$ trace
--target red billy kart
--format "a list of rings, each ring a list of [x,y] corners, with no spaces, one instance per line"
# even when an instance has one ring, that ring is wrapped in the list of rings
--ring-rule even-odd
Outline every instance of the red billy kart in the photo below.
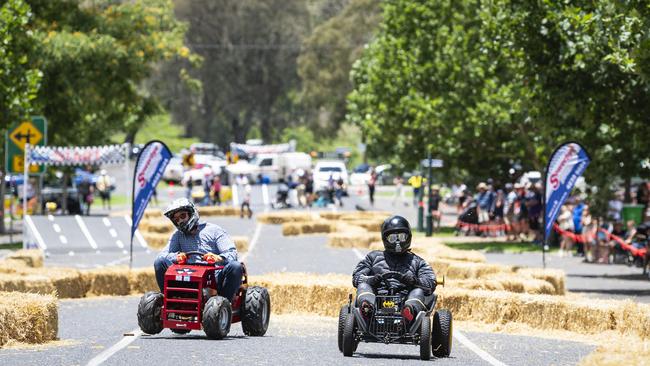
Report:
[[[271,308],[270,298],[267,289],[256,286],[248,286],[246,268],[242,262],[243,272],[242,283],[231,305],[228,299],[218,295],[215,272],[224,267],[200,260],[203,253],[195,251],[186,253],[189,259],[195,257],[200,258],[190,264],[174,264],[169,267],[164,276],[164,294],[157,292],[148,292],[143,295],[138,306],[138,323],[143,333],[154,334],[160,333],[165,327],[171,329],[174,333],[185,334],[193,330],[203,330],[209,339],[223,339],[229,332],[231,323],[241,322],[243,331],[247,336],[262,336],[267,332]]]

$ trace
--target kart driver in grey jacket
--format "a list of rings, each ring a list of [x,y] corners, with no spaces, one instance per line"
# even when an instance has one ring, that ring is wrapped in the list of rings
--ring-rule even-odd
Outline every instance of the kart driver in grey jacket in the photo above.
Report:
[[[385,251],[372,251],[362,260],[357,265],[353,273],[353,284],[357,289],[357,306],[359,306],[364,317],[368,320],[374,310],[376,294],[388,294],[390,290],[407,297],[402,312],[403,317],[409,322],[422,310],[426,311],[425,296],[432,294],[436,286],[436,277],[431,266],[423,259],[410,251],[410,247],[412,236],[410,225],[404,217],[398,216],[391,216],[382,223],[381,234]]]

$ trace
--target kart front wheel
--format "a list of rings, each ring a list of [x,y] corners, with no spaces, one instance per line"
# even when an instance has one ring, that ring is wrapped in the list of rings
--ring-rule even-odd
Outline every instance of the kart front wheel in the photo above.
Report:
[[[262,336],[267,332],[271,310],[271,303],[269,294],[266,288],[255,286],[253,286],[246,289],[243,306],[242,328],[245,335],[252,336]]]
[[[431,358],[432,347],[432,343],[431,336],[432,338],[431,325],[431,317],[425,317],[422,322],[420,328],[420,360],[430,360]]]
[[[203,313],[202,325],[206,334],[209,339],[223,339],[229,332],[231,323],[232,311],[230,302],[226,298],[219,296],[213,296],[206,303]]]
[[[343,305],[340,310],[339,314],[338,329],[338,347],[340,352],[343,352],[343,336],[345,324],[346,317],[348,313],[348,305]]]
[[[351,357],[356,350],[358,343],[355,338],[356,328],[356,320],[353,313],[348,313],[346,315],[343,333],[342,342],[342,351],[345,357]]]
[[[149,334],[157,334],[161,332],[163,328],[161,314],[163,303],[163,297],[162,293],[150,291],[145,293],[141,298],[138,307],[138,311],[137,315],[138,319],[138,325],[143,332]]]
[[[451,311],[444,309],[442,309],[435,312],[433,324],[433,334],[432,347],[433,355],[437,357],[449,357],[452,345],[453,327],[453,321]]]

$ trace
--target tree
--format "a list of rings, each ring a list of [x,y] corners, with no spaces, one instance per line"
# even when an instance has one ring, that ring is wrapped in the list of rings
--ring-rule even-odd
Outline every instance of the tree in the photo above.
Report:
[[[298,59],[298,73],[302,81],[301,100],[304,111],[308,116],[306,123],[331,137],[338,129],[345,116],[346,96],[353,89],[349,76],[352,65],[359,57],[363,49],[377,30],[380,19],[380,2],[376,0],[354,0],[349,2],[341,12],[315,28],[303,44],[303,48]]]
[[[37,42],[29,54],[34,65],[43,71],[42,86],[39,91],[37,100],[38,110],[49,119],[48,133],[50,143],[65,145],[76,144],[81,145],[106,143],[115,132],[128,131],[131,135],[146,118],[158,111],[157,99],[143,87],[145,80],[151,76],[155,63],[176,58],[187,58],[191,56],[188,49],[183,45],[184,25],[176,20],[170,0],[157,0],[121,2],[103,0],[90,2],[71,0],[53,2],[45,0],[29,0],[35,16],[28,26]]]

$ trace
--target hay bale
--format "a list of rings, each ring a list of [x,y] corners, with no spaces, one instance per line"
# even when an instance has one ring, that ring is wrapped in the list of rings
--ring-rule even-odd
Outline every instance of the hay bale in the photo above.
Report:
[[[129,281],[130,277],[130,273],[127,267],[112,267],[108,268],[102,268],[85,271],[82,272],[82,276],[88,285],[87,295],[126,295],[130,294],[130,285]]]
[[[338,315],[339,305],[347,301],[349,292],[354,293],[350,276],[339,274],[315,275],[300,273],[274,273],[261,276],[250,276],[248,284],[262,286],[268,289],[271,297],[272,309],[274,314],[291,313],[310,313],[333,317]]]
[[[372,242],[377,241],[378,235],[374,233],[356,233],[353,232],[349,233],[333,233],[328,235],[327,245],[331,247],[340,248],[369,248]]]
[[[42,267],[43,265],[43,260],[44,256],[42,251],[38,249],[21,249],[10,254],[10,255],[5,258],[8,259],[24,262],[24,265],[35,268]]]
[[[146,209],[144,213],[143,218],[145,220],[151,219],[155,219],[164,218],[164,216],[161,210],[157,209]]]
[[[147,232],[143,233],[143,237],[149,247],[155,249],[161,249],[167,245],[172,234],[160,233],[155,233]]]
[[[282,224],[286,222],[300,222],[312,220],[315,218],[310,215],[303,212],[293,211],[284,211],[280,212],[261,213],[256,216],[258,222],[268,224]]]
[[[144,268],[132,269],[129,273],[129,290],[130,294],[140,295],[148,291],[160,291],[156,281],[155,274],[153,267],[148,268]]]
[[[553,285],[543,280],[504,274],[499,274],[483,279],[477,279],[455,280],[450,281],[448,286],[452,288],[460,288],[478,290],[501,291],[520,293],[539,294],[558,295],[555,291]]]
[[[565,273],[563,270],[553,269],[527,268],[518,268],[517,273],[523,274],[538,279],[543,280],[553,285],[555,289],[556,294],[566,294],[565,281]]]
[[[43,274],[49,277],[57,292],[57,296],[60,298],[80,298],[85,297],[90,285],[82,275],[81,271],[70,268],[59,268],[49,267],[44,271],[42,271]]]
[[[300,222],[287,222],[282,224],[282,234],[285,236],[296,236],[302,234],[302,226],[306,223]]]
[[[2,292],[0,295],[0,347],[4,345],[10,340],[28,343],[42,343],[56,339],[58,331],[58,316],[57,301],[55,297],[51,295],[41,295],[29,294],[18,292]]]
[[[235,244],[238,253],[241,253],[248,252],[249,248],[249,240],[247,236],[233,236],[230,238],[232,238]]]
[[[220,206],[202,206],[198,207],[199,215],[202,216],[239,216],[241,211],[239,207],[235,207],[226,205]]]
[[[165,219],[166,220],[147,220],[143,226],[142,221],[139,227],[142,234],[155,233],[163,233],[170,234],[176,230],[173,224],[169,220]]]
[[[451,279],[469,279],[484,278],[490,275],[503,272],[510,273],[514,272],[512,267],[492,264],[454,261],[438,260],[430,263],[437,275],[444,275]]]
[[[616,337],[599,346],[596,350],[580,361],[579,366],[609,366],[632,365],[647,365],[650,358],[650,341],[643,341],[629,337]]]
[[[366,220],[373,220],[379,222],[380,226],[383,222],[385,220],[393,214],[391,212],[383,211],[358,211],[351,213],[342,213],[337,219],[345,221]],[[378,221],[381,220],[381,222]]]
[[[51,280],[47,276],[41,275],[32,275],[14,274],[0,273],[0,291],[13,291],[27,293],[50,294],[55,292],[56,290]]]

